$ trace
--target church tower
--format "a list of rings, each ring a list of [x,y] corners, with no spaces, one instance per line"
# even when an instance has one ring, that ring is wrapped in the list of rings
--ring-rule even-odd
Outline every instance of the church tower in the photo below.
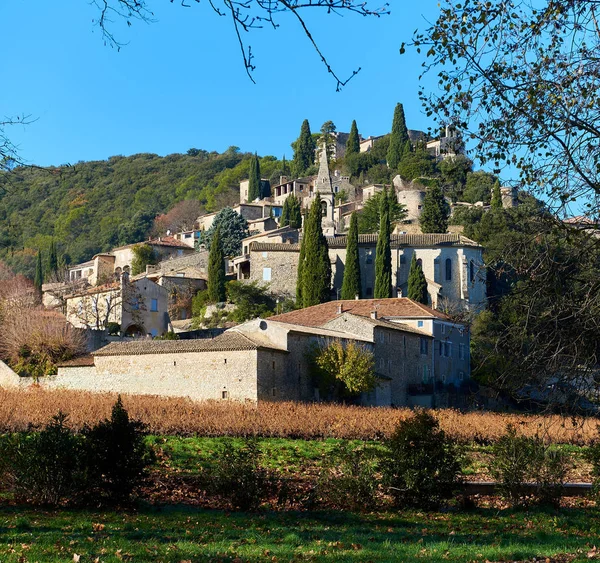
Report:
[[[335,220],[334,216],[335,208],[335,195],[333,190],[330,172],[328,163],[326,146],[324,145],[321,151],[320,157],[319,170],[314,190],[316,195],[318,193],[321,199],[322,211],[322,226],[325,236],[335,236]]]

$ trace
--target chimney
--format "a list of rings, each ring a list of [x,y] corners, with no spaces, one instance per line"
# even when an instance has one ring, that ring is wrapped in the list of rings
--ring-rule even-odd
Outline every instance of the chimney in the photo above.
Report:
[[[343,313],[343,307],[342,303],[338,303],[337,306],[337,313],[338,315]]]
[[[377,318],[377,311],[375,310],[371,312],[371,318],[376,320]]]

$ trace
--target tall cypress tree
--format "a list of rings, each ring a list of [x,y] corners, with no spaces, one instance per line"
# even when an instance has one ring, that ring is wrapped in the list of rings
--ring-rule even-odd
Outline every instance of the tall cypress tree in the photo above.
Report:
[[[304,277],[303,277],[305,257],[305,241],[304,243],[306,229],[305,227],[302,240],[300,247],[299,258],[297,272],[296,295],[296,306],[302,308],[304,301],[304,293],[303,289],[304,285]],[[305,225],[306,228],[306,222]]]
[[[341,294],[341,299],[354,299],[357,295],[361,298],[362,292],[358,241],[358,218],[355,211],[351,217],[350,226],[347,239],[346,253],[346,257]]]
[[[301,202],[300,198],[293,194],[287,199],[290,200],[289,207],[289,225],[290,227],[298,229],[302,227],[302,217]]]
[[[448,222],[450,214],[450,209],[441,189],[435,186],[428,189],[424,198],[422,211],[419,220],[422,233],[446,233],[448,228]]]
[[[328,301],[330,296],[331,274],[331,265],[328,252],[328,245],[322,230],[322,219],[321,200],[318,194],[312,203],[304,229],[304,234],[302,242],[303,262],[300,268],[302,277],[301,294],[303,307],[308,307]]]
[[[260,166],[257,154],[255,154],[251,159],[250,165],[249,182],[249,186],[248,197],[249,201],[253,201],[260,198],[261,192],[261,187]]]
[[[491,205],[491,209],[499,209],[503,207],[502,200],[500,185],[499,181],[497,180],[494,185],[492,190]]]
[[[389,146],[387,154],[387,160],[388,166],[392,169],[396,169],[407,150],[410,150],[410,142],[406,125],[404,112],[402,104],[398,103],[395,108]]]
[[[42,287],[44,280],[44,276],[42,264],[42,252],[43,251],[39,250],[37,256],[35,272],[34,283],[35,290],[38,296],[41,297],[42,291]]]
[[[360,152],[360,142],[358,129],[355,119],[352,122],[350,133],[346,143],[346,155],[358,153]]]
[[[54,239],[51,242],[48,261],[46,276],[48,278],[55,275],[58,271],[58,260],[56,246]]]
[[[286,198],[282,207],[282,212],[279,224],[280,227],[284,227],[289,225],[290,221],[290,198],[293,197],[293,194]]]
[[[210,301],[216,303],[225,301],[226,296],[225,291],[225,270],[224,257],[220,233],[220,227],[217,228],[212,237],[209,255],[208,276],[208,292]]]
[[[416,256],[413,252],[408,279],[408,298],[423,304],[427,305],[428,301],[427,282],[421,266],[417,261]]]
[[[375,280],[374,297],[379,299],[384,298],[388,298],[392,296],[392,277],[391,254],[391,245],[390,241],[391,233],[389,199],[387,189],[384,185],[384,190],[381,198],[380,225],[376,248],[375,271]]]
[[[302,176],[310,166],[314,165],[315,157],[316,144],[312,136],[308,120],[304,120],[302,124],[299,137],[292,146],[294,150],[294,156],[292,164],[292,173],[297,177]]]

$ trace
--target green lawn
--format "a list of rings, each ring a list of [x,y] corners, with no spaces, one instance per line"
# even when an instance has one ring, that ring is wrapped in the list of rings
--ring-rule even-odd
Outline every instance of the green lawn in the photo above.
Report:
[[[524,512],[481,510],[469,513],[413,513],[362,515],[326,512],[238,514],[171,506],[161,510],[148,508],[140,511],[123,513],[67,510],[45,511],[26,508],[0,508],[0,562],[70,562],[77,553],[81,562],[160,561],[178,563],[185,561],[343,561],[347,562],[406,561],[519,561],[568,553],[577,555],[575,561],[589,561],[587,553],[600,539],[600,513],[595,509],[564,509],[559,512],[539,511]]]

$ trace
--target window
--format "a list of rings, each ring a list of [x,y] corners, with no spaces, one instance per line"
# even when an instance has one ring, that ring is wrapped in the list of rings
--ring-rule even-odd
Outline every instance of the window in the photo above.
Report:
[[[400,258],[400,263],[401,265],[406,264],[406,257],[405,255],[401,255]]]
[[[187,233],[184,235],[186,239],[188,239],[192,237],[192,234],[191,233]]]
[[[367,249],[366,254],[366,264],[372,264],[373,262],[372,249]]]
[[[180,248],[177,252],[177,254],[179,257],[183,256],[183,250],[181,249]]]
[[[275,370],[276,368],[276,363],[273,359],[272,364],[272,369]]]
[[[266,259],[268,257],[268,253],[266,252],[262,252],[262,257]]]
[[[271,268],[263,268],[263,281],[271,281]]]
[[[388,372],[391,373],[393,369],[393,362],[392,360],[388,360]]]
[[[327,203],[326,201],[322,201],[321,203],[322,211],[322,216],[325,217],[327,216]]]
[[[441,324],[441,333],[444,334],[445,334],[445,328],[446,328],[445,324]]]
[[[407,343],[406,336],[403,336],[403,346],[406,350]]]
[[[452,356],[452,342],[446,342],[446,357],[451,358]]]
[[[174,368],[175,366],[176,368],[177,363],[175,360],[173,363]]]
[[[224,362],[224,364],[227,364],[227,360],[225,357]]]
[[[228,391],[224,390],[221,393],[221,398],[225,400],[229,398]]]
[[[422,328],[424,325],[424,321],[417,321],[417,326],[418,328]]]
[[[462,343],[460,343],[459,346],[459,359],[464,360],[465,358],[465,345]]]
[[[463,381],[464,379],[464,373],[465,372],[461,371],[459,373],[458,379],[459,377],[459,381]]]
[[[276,395],[276,387],[273,387],[271,391],[271,394],[274,398]]]
[[[446,374],[442,374],[441,379],[442,383],[446,384],[447,378]]]
[[[384,370],[385,368],[385,360],[382,358],[380,358],[379,363],[379,368],[380,370]]]
[[[151,312],[158,312],[158,300],[156,299],[151,299]]]
[[[422,268],[422,259],[418,258],[420,259],[416,259],[418,260],[416,261],[418,266],[421,268]]]
[[[425,384],[427,384],[429,379],[429,369],[427,365],[424,365],[423,368],[422,382]]]
[[[388,332],[387,335],[387,342],[388,344],[391,343],[391,333]]]
[[[373,289],[371,287],[367,287],[366,290],[366,297],[372,297],[373,293]]]
[[[426,338],[420,338],[420,353],[423,355],[427,355],[428,353],[428,342]]]
[[[451,281],[452,279],[452,261],[449,257],[445,262],[445,277],[446,281]]]

